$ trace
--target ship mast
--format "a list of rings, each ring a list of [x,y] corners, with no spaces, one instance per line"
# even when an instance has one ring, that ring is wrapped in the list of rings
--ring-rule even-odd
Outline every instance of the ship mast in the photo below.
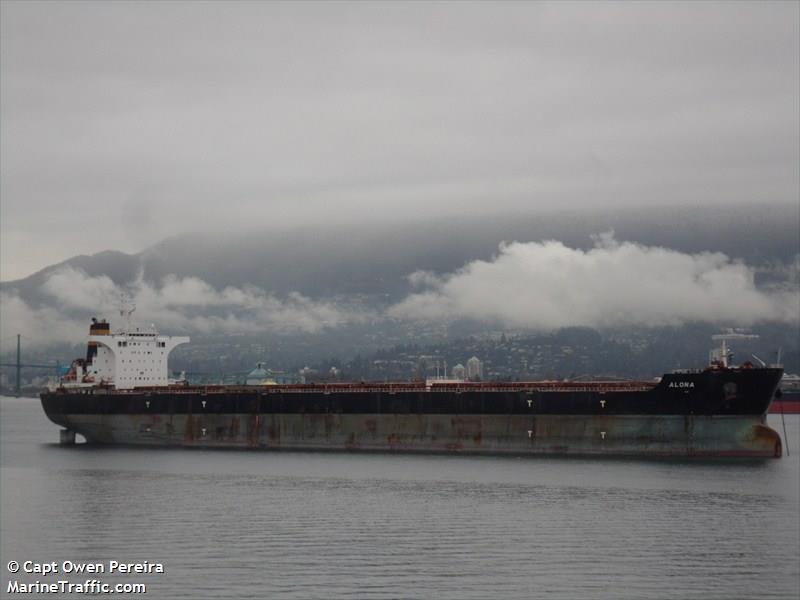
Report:
[[[131,329],[131,314],[136,310],[136,305],[128,300],[124,294],[120,296],[120,302],[119,313],[121,317],[125,319],[125,332],[126,334],[130,333]]]
[[[759,339],[759,335],[742,333],[733,329],[729,329],[724,333],[712,335],[712,340],[717,341],[721,341],[721,347],[717,350],[712,350],[710,362],[718,362],[726,369],[729,365],[729,357],[733,355],[729,350],[726,342],[732,340]]]

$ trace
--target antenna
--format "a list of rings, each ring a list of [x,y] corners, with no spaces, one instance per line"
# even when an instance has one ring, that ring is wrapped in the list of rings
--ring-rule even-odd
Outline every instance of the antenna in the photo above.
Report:
[[[120,294],[120,305],[119,310],[120,316],[125,319],[125,333],[129,332],[131,328],[130,323],[132,313],[137,309],[135,304],[129,301],[125,294]]]

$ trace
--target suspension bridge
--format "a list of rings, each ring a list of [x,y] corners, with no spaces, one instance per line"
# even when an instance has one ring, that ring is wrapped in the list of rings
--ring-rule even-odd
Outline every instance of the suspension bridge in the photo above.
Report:
[[[15,381],[14,390],[17,397],[21,396],[21,371],[23,368],[54,369],[57,375],[61,370],[61,365],[60,361],[56,360],[51,363],[42,364],[34,363],[23,363],[21,356],[21,334],[16,334],[16,362],[0,362],[0,367],[15,368]]]

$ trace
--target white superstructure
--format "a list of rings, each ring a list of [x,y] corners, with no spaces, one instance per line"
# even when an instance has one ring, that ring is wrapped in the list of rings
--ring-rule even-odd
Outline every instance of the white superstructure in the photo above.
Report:
[[[190,338],[185,336],[168,336],[159,334],[155,327],[143,328],[129,326],[131,309],[127,314],[126,328],[120,331],[111,332],[109,323],[94,319],[91,325],[86,359],[79,359],[74,361],[71,369],[62,383],[68,386],[112,385],[117,389],[128,389],[139,387],[169,385],[168,356],[177,345],[190,342]]]

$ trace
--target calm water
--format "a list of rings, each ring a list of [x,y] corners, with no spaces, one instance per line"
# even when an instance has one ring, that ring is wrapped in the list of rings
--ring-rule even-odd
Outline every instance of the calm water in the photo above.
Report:
[[[20,597],[6,593],[9,579],[83,582],[86,578],[147,584],[149,598],[552,598],[570,600],[589,598],[670,599],[799,598],[800,591],[800,421],[797,415],[787,416],[791,457],[763,462],[714,462],[375,455],[226,451],[63,448],[55,444],[59,429],[45,418],[37,400],[1,398],[1,597]],[[113,560],[163,562],[166,574],[10,576],[5,565],[11,560],[92,562]],[[769,417],[771,425],[782,432],[780,418]]]

